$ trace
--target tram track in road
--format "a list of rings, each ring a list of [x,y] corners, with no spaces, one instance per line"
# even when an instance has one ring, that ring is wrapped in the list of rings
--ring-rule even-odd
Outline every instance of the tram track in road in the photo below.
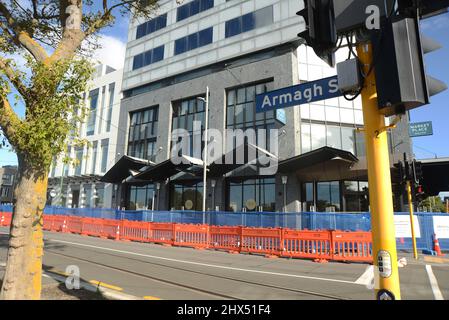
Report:
[[[161,263],[152,262],[108,253],[108,255],[120,258],[138,261],[141,263],[146,263],[163,268],[171,269],[175,272],[186,272],[196,274],[200,276],[204,276],[211,277],[223,280],[246,284],[270,289],[299,294],[335,300],[350,300],[347,298],[324,293],[279,286],[275,285],[252,281],[221,275],[193,270],[186,268],[172,266]],[[68,254],[46,249],[44,252],[65,257],[71,259],[82,261],[87,263],[117,271],[149,280],[176,287],[194,291],[195,292],[222,299],[239,300],[244,300],[248,298],[228,295],[217,292],[204,289],[194,286],[184,284],[163,278],[145,274],[106,264],[89,259],[83,258]]]

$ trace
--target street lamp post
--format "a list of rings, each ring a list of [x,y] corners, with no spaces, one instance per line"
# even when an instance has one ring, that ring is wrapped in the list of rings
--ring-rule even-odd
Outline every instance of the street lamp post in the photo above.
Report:
[[[282,176],[281,179],[282,177],[283,191],[283,208],[284,214],[287,210],[287,207],[286,209],[287,204],[286,201],[287,203],[286,196],[286,186],[288,177],[286,176]]]
[[[209,88],[207,85],[206,90],[206,97],[205,99],[201,97],[197,98],[205,102],[205,127],[204,131],[205,139],[205,144],[203,158],[203,188],[202,209],[203,213],[202,220],[203,224],[205,224],[206,201],[207,184],[207,166],[208,144],[208,129],[209,95]]]

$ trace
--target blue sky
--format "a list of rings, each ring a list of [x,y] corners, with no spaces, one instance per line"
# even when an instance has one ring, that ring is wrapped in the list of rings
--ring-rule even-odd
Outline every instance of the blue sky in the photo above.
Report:
[[[425,137],[413,138],[414,150],[415,154],[418,159],[427,158],[432,158],[436,155],[439,157],[449,157],[449,89],[431,99],[431,104],[411,111],[411,118],[412,122],[433,121],[434,135],[429,137]],[[424,20],[422,26],[423,33],[441,43],[444,47],[438,51],[426,55],[426,65],[428,74],[449,84],[449,39],[448,35],[449,27],[449,13]],[[127,37],[128,17],[120,17],[114,26],[103,31],[103,50],[99,51],[98,59],[103,60],[107,63],[111,64],[118,68],[122,67],[123,61],[122,54],[118,54],[118,52],[124,53]],[[15,154],[0,148],[0,166],[13,164],[17,163]],[[22,113],[23,109],[18,112]]]

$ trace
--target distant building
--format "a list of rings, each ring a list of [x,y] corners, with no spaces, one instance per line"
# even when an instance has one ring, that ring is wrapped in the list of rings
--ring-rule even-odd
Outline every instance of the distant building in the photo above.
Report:
[[[73,159],[77,160],[78,166],[63,164],[64,155],[54,160],[50,170],[47,203],[52,205],[70,207],[111,207],[114,195],[113,185],[99,182],[99,178],[116,162],[117,135],[120,130],[118,126],[119,107],[121,95],[122,70],[117,70],[105,65],[97,65],[92,81],[88,84],[89,90],[84,93],[84,103],[90,110],[86,120],[78,127],[79,137],[88,141],[90,145],[79,147],[69,144],[67,154]]]
[[[17,171],[17,166],[5,166],[0,168],[0,204],[12,204],[14,201],[14,190],[16,183],[17,174],[18,170]]]

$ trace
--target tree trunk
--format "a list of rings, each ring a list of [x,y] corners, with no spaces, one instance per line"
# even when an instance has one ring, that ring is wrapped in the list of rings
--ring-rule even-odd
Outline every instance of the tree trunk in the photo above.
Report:
[[[42,231],[43,219],[42,215],[46,200],[46,194],[48,179],[47,174],[47,170],[39,170],[30,166],[24,161],[22,157],[18,156],[19,160],[19,169],[18,180],[15,191],[15,202],[10,230],[9,246],[7,258],[6,270],[0,295],[0,299],[5,299],[9,300],[16,299],[36,300],[40,299],[41,289],[43,245],[43,233]]]

